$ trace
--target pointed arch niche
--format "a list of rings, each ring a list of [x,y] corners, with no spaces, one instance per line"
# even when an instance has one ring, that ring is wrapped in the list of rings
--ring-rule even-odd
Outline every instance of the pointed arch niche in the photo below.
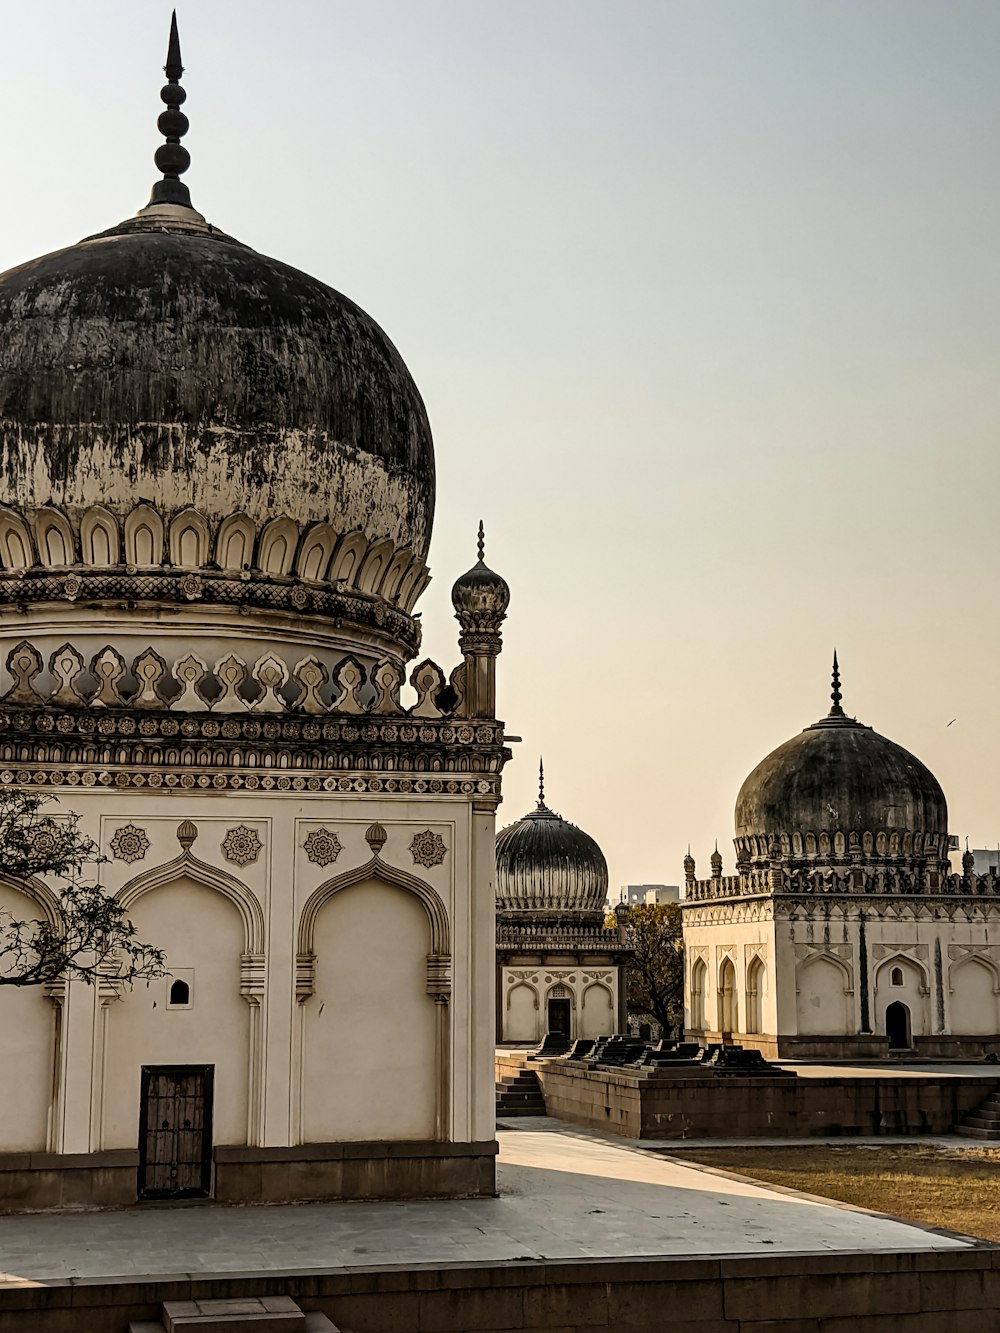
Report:
[[[320,885],[302,906],[297,939],[297,995],[300,1020],[297,1026],[294,1122],[299,1142],[363,1141],[376,1139],[447,1140],[450,1133],[450,1021],[451,951],[448,913],[440,896],[424,881],[376,857]]]
[[[171,861],[151,868],[126,883],[117,896],[136,928],[139,938],[165,950],[167,975],[102,1004],[94,1056],[94,1086],[101,1090],[101,1142],[93,1146],[108,1149],[133,1145],[138,1127],[138,1092],[133,1086],[135,1071],[141,1064],[212,1064],[215,1068],[214,1142],[218,1144],[253,1145],[259,1142],[261,1121],[262,1008],[265,988],[264,913],[256,895],[241,881],[185,851]],[[183,1009],[167,1005],[174,968],[188,981],[193,1002]]]
[[[60,1104],[60,1048],[62,1028],[62,1003],[65,991],[62,981],[47,986],[5,987],[3,991],[3,1022],[0,1026],[0,1068],[17,1071],[17,1076],[0,1078],[0,1119],[4,1127],[5,1152],[58,1151],[58,1121]],[[0,911],[18,920],[43,920],[54,927],[58,920],[58,902],[51,890],[40,880],[19,881],[0,874]]]

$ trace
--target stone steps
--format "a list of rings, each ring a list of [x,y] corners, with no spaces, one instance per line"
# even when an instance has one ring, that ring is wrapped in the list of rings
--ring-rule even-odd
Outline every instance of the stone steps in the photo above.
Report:
[[[348,1329],[338,1329],[324,1313],[303,1312],[291,1297],[274,1297],[164,1302],[162,1321],[134,1321],[129,1324],[128,1333],[351,1333]]]
[[[514,1075],[505,1074],[496,1083],[496,1113],[498,1117],[521,1116],[542,1116],[546,1114],[544,1101],[536,1074],[532,1070],[519,1069]]]
[[[1000,1094],[993,1093],[979,1106],[965,1115],[960,1123],[955,1126],[955,1132],[964,1136],[993,1141],[1000,1141]]]

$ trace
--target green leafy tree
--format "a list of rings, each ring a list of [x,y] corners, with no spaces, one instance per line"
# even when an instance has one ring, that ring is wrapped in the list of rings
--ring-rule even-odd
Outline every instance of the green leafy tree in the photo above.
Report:
[[[45,985],[64,977],[77,978],[91,984],[103,979],[116,986],[129,987],[137,980],[163,976],[165,960],[163,952],[136,939],[136,932],[120,903],[102,888],[93,872],[104,860],[94,842],[79,832],[79,817],[71,813],[54,818],[41,812],[48,798],[15,790],[0,790],[0,877],[17,886],[39,879],[46,881],[54,902],[53,919],[20,920],[0,907],[0,985],[19,986]]]
[[[629,906],[624,916],[625,940],[632,953],[626,971],[626,1003],[630,1014],[654,1019],[666,1034],[683,1023],[684,964],[680,906],[673,904],[637,904]]]

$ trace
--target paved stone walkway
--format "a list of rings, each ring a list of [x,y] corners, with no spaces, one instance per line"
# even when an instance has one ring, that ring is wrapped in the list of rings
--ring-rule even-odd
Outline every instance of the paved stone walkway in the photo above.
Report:
[[[724,1177],[550,1121],[544,1126],[501,1132],[500,1198],[485,1200],[226,1208],[213,1206],[142,1207],[116,1212],[0,1218],[0,1267],[7,1281],[273,1271],[519,1259],[752,1254],[836,1250],[914,1250],[964,1248],[967,1242],[899,1222]]]

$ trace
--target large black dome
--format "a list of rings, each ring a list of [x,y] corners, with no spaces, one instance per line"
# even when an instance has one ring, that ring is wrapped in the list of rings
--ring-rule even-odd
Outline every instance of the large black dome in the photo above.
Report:
[[[298,522],[327,521],[339,532],[360,531],[426,558],[435,503],[432,437],[423,403],[400,355],[380,327],[354,303],[323,283],[199,223],[175,226],[176,209],[151,209],[133,221],[0,275],[0,494],[20,510],[53,502],[73,518],[95,502],[124,514],[138,498],[151,499],[163,513],[191,505],[211,519],[242,509],[256,522],[284,513]]]
[[[785,853],[816,854],[824,848],[849,852],[852,843],[859,851],[905,858],[924,855],[946,857],[948,819],[946,798],[936,778],[920,760],[896,743],[844,714],[840,707],[839,680],[835,676],[834,705],[830,715],[779,746],[758,764],[740,788],[735,813],[737,849],[746,860],[766,860],[776,840]]]

